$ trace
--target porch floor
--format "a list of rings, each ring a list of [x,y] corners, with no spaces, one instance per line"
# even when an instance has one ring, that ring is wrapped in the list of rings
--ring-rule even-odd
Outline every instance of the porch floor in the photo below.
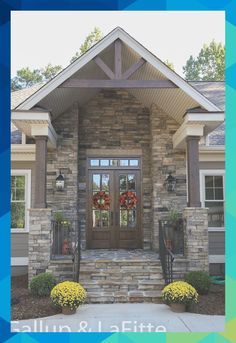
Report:
[[[116,262],[123,261],[148,261],[154,261],[159,260],[159,254],[155,252],[150,250],[136,249],[129,249],[131,250],[123,249],[95,249],[91,250],[82,250],[81,253],[81,260],[92,261],[112,261]]]

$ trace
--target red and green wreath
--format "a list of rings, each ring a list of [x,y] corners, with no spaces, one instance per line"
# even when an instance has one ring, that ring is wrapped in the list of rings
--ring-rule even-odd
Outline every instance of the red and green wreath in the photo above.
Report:
[[[137,202],[138,202],[137,197],[135,193],[130,191],[125,191],[127,192],[123,192],[120,196],[120,204],[121,208],[126,209],[132,209],[136,206]]]
[[[110,196],[103,191],[99,191],[93,195],[93,206],[97,209],[104,210],[108,210],[110,206]]]

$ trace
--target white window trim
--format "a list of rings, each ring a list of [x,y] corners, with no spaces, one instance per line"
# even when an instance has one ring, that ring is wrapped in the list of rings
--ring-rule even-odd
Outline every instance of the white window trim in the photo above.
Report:
[[[200,196],[202,207],[204,207],[205,199],[204,195],[205,189],[205,176],[209,175],[210,176],[223,176],[223,185],[224,197],[223,201],[225,202],[225,170],[219,169],[218,170],[214,169],[204,169],[200,170]],[[208,227],[208,231],[211,232],[220,232],[225,231],[225,227]]]
[[[27,266],[28,264],[28,257],[11,257],[11,266]]]
[[[11,176],[18,175],[26,176],[25,177],[25,201],[26,205],[25,218],[25,228],[11,228],[11,232],[14,233],[24,233],[29,232],[29,216],[28,209],[30,208],[31,200],[31,170],[29,169],[12,169],[11,172]]]

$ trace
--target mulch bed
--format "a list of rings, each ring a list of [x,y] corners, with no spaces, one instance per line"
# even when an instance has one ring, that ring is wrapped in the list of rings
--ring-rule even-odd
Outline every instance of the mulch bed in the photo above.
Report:
[[[189,311],[190,312],[198,313],[198,314],[219,315],[224,315],[225,313],[225,286],[221,285],[216,285],[212,284],[210,290],[210,292],[206,295],[199,295],[199,302],[198,304],[193,306]]]
[[[39,298],[33,297],[28,289],[28,284],[27,275],[22,276],[12,277],[12,299],[11,297],[12,305],[12,320],[30,319],[35,318],[44,317],[54,315],[61,312],[61,311],[53,306],[51,302],[49,297]],[[199,303],[188,311],[201,314],[218,315],[225,315],[225,290],[224,286],[220,285],[211,285],[210,291],[208,295],[199,295]]]
[[[11,290],[12,315],[12,320],[30,319],[34,318],[43,317],[54,315],[61,312],[61,311],[55,308],[52,304],[49,297],[39,298],[33,297],[28,289],[28,275],[23,275],[25,276],[20,276],[12,277]]]

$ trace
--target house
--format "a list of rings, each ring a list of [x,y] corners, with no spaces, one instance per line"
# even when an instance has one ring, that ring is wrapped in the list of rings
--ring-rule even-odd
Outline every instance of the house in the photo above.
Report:
[[[105,273],[116,269],[115,260],[112,268],[104,267],[109,259],[114,257],[123,261],[119,266],[125,274],[130,270],[129,276],[139,268],[144,270],[150,269],[146,279],[160,270],[160,261],[168,267],[165,259],[172,247],[161,246],[163,229],[168,221],[170,209],[177,211],[182,219],[182,228],[179,240],[182,245],[182,254],[177,254],[173,266],[174,273],[192,270],[204,270],[216,275],[224,271],[224,150],[224,82],[188,82],[183,79],[126,32],[118,27],[47,83],[12,93],[12,144],[11,148],[12,170],[11,196],[12,216],[12,273],[17,274],[29,271],[29,279],[41,271],[49,270],[63,276],[72,266],[71,255],[81,247],[82,261],[82,271],[94,272],[93,267],[103,271],[101,278],[107,280]],[[137,266],[131,266],[136,259]]]

